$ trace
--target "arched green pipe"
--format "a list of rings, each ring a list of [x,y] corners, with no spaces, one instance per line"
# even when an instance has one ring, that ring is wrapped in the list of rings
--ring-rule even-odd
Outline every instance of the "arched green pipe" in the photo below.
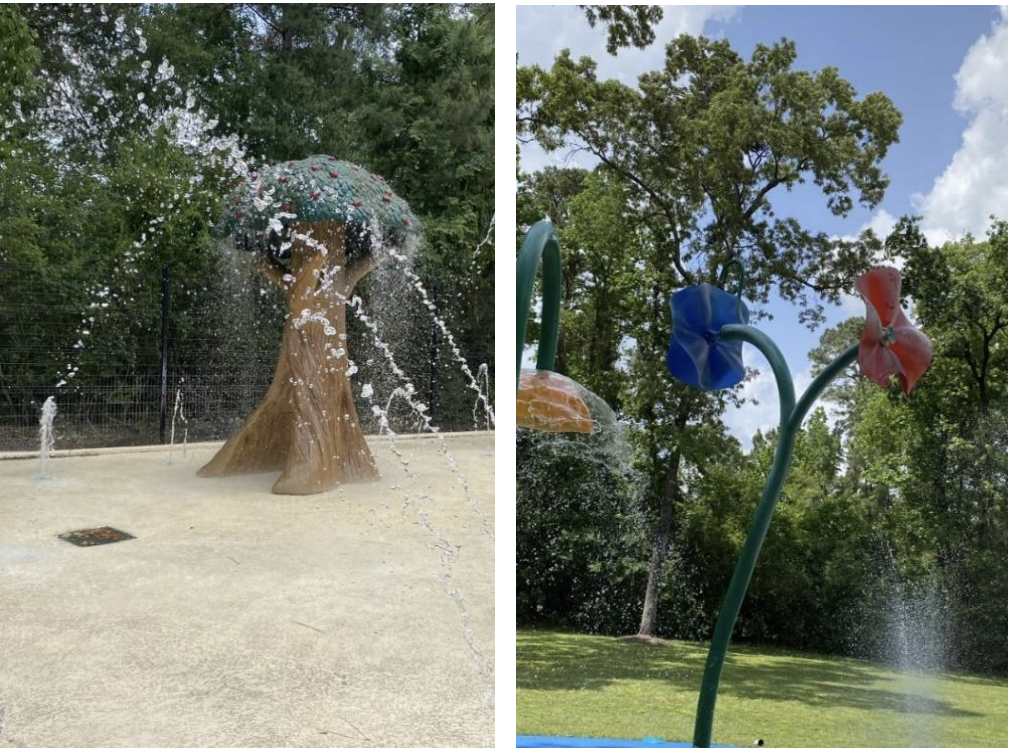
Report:
[[[527,233],[517,259],[517,389],[537,268],[543,263],[541,331],[536,365],[538,369],[553,371],[556,357],[560,316],[561,286],[562,277],[560,248],[555,228],[549,220],[543,220],[533,225]]]
[[[779,349],[769,337],[756,329],[746,325],[727,325],[720,330],[720,337],[730,340],[739,340],[756,346],[771,364],[775,376],[780,398],[780,419],[779,438],[773,463],[717,621],[705,666],[697,710],[693,743],[694,747],[710,747],[716,699],[723,666],[734,626],[754,570],[791,462],[796,436],[805,416],[827,385],[858,357],[859,344],[855,344],[828,365],[813,381],[797,403],[792,378],[785,360]]]
[[[811,383],[798,402],[791,419],[790,426],[793,430],[798,429],[810,408],[828,385],[858,358],[860,343],[855,343],[822,370]]]

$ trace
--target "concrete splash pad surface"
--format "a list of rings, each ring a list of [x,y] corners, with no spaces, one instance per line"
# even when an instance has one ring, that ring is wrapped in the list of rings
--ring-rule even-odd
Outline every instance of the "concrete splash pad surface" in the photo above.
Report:
[[[165,451],[107,453],[56,458],[48,467],[54,479],[36,482],[37,461],[0,460],[0,746],[489,746],[493,743],[494,545],[493,434],[447,435],[446,446],[469,485],[469,499],[434,439],[400,439],[395,444],[414,476],[409,478],[385,437],[369,439],[382,476],[378,483],[345,486],[315,497],[271,495],[272,474],[201,480],[194,474],[218,446],[176,448],[171,466]],[[61,532],[106,525],[131,533],[137,539],[81,549],[56,538]]]

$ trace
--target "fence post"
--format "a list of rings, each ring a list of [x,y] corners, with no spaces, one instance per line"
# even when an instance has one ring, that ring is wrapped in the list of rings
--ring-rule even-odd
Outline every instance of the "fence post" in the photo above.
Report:
[[[165,444],[168,395],[168,337],[169,315],[169,267],[165,264],[162,269],[162,283],[161,290],[162,294],[161,315],[161,378],[160,401],[160,423],[159,434],[161,443]]]

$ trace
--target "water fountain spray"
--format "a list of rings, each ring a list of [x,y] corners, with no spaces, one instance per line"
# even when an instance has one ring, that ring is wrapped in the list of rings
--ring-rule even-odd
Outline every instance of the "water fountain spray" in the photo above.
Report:
[[[473,406],[472,412],[475,428],[479,427],[482,415],[486,430],[494,428],[494,412],[490,405],[489,400],[491,394],[489,370],[487,363],[481,363],[476,374],[479,390]]]
[[[40,439],[39,470],[38,479],[50,479],[47,470],[47,464],[51,454],[55,440],[53,429],[53,423],[57,414],[57,408],[54,396],[49,396],[43,404],[40,420],[40,427],[39,431]]]
[[[169,452],[168,465],[172,465],[173,461],[174,445],[177,419],[181,420],[183,429],[183,438],[182,445],[184,458],[188,439],[188,421],[184,412],[181,386],[176,393],[171,423],[170,434],[170,448]]]

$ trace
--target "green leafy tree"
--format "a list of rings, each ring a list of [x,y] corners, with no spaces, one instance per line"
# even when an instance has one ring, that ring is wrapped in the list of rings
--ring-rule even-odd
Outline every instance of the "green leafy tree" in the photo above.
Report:
[[[589,25],[594,28],[598,22],[607,26],[607,52],[614,56],[620,48],[633,46],[643,50],[655,41],[654,26],[662,20],[663,11],[661,6],[651,5],[581,5]]]
[[[830,428],[824,410],[815,410],[797,437],[794,462],[738,622],[738,638],[831,652],[847,652],[873,582],[867,571],[875,570],[872,519],[865,505],[846,495],[839,469],[842,453],[841,433]],[[690,582],[684,587],[697,592],[696,599],[670,604],[697,610],[696,622],[667,626],[668,632],[685,637],[703,637],[725,594],[725,582],[732,573],[773,460],[778,431],[756,434],[752,453],[726,456],[718,465],[706,467],[695,484],[696,495],[685,502],[676,539]]]
[[[635,494],[639,481],[600,438],[552,434],[520,429],[517,433],[516,605],[518,622],[536,625],[568,626],[592,632],[619,633],[632,626],[642,572],[641,553],[647,534]]]
[[[11,105],[25,93],[25,89],[34,83],[34,72],[40,56],[36,43],[37,37],[20,13],[12,7],[6,5],[0,9],[0,38],[4,38],[4,45],[0,52],[0,110],[6,114]]]
[[[549,166],[542,170],[531,174],[520,174],[517,189],[517,228],[520,230],[548,217],[559,231],[564,229],[568,224],[572,201],[583,189],[589,171],[578,168],[561,168]]]
[[[634,283],[635,258],[640,254],[640,245],[637,241],[638,219],[628,208],[623,185],[606,172],[594,172],[587,177],[584,188],[570,201],[571,220],[559,234],[565,251],[563,256],[566,298],[566,306],[562,313],[563,346],[559,346],[558,369],[589,388],[615,408],[618,404],[621,385],[626,376],[620,364],[627,312],[625,307]]]
[[[649,426],[649,436],[641,439],[638,452],[650,478],[657,525],[640,633],[651,636],[656,628],[657,593],[676,505],[681,495],[680,463],[686,450],[697,453],[689,426],[711,423],[721,410],[725,395],[710,396],[672,383],[662,364],[667,344],[669,295],[678,287],[714,277],[715,271],[731,258],[741,258],[749,268],[745,296],[761,305],[773,291],[805,308],[800,318],[812,324],[821,318],[824,301],[835,301],[882,246],[870,232],[851,242],[833,238],[774,213],[771,199],[775,190],[789,190],[811,181],[824,195],[828,212],[845,216],[857,201],[869,207],[879,203],[888,182],[879,164],[896,138],[901,116],[887,97],[877,92],[861,97],[832,67],[813,73],[793,69],[797,51],[790,41],[756,47],[749,61],[742,58],[726,42],[683,36],[667,45],[665,68],[641,76],[637,87],[597,78],[595,61],[562,52],[548,71],[534,65],[517,70],[517,127],[520,137],[532,138],[548,150],[569,147],[587,150],[626,185],[628,207],[638,212],[645,246],[627,335],[637,343],[621,411],[635,423]]]

